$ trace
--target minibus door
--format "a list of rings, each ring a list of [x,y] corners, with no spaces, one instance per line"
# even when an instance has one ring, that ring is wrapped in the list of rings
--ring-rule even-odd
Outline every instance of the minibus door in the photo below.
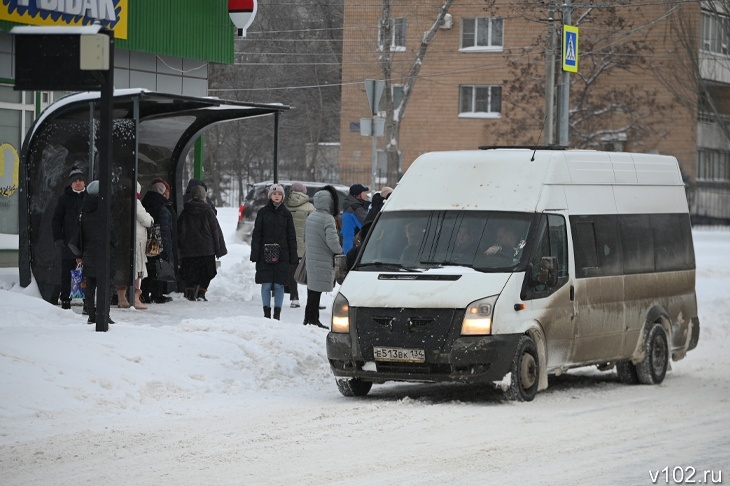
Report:
[[[567,227],[565,217],[560,214],[543,214],[540,219],[534,246],[530,257],[530,261],[523,286],[522,295],[523,300],[531,300],[534,317],[541,325],[545,334],[547,355],[547,369],[561,366],[569,360],[572,351],[574,338],[574,312],[573,291],[569,271]]]

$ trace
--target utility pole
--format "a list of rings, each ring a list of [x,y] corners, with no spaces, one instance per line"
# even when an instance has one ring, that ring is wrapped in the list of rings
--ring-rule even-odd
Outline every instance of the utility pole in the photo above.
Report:
[[[570,91],[570,73],[562,69],[559,102],[560,100],[558,126],[558,141],[559,145],[567,147],[569,143],[568,131],[569,119]],[[571,25],[571,0],[564,0],[563,7],[563,26]]]
[[[555,85],[555,25],[554,23],[556,11],[556,0],[550,0],[548,10],[548,26],[546,52],[546,75],[545,98],[545,119],[544,123],[545,141],[545,145],[553,145],[555,141],[554,132]]]

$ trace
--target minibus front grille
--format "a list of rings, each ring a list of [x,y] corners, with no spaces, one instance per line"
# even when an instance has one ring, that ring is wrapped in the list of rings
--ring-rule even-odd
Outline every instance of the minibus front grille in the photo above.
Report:
[[[354,315],[357,337],[363,357],[367,362],[374,359],[373,346],[422,349],[427,350],[427,356],[436,350],[437,354],[449,353],[454,337],[458,337],[464,310],[448,309],[398,308],[357,308]]]

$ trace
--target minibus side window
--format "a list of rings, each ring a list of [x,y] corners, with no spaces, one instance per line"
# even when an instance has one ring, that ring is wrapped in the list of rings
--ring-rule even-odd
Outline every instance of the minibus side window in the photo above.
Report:
[[[568,277],[567,235],[565,220],[562,216],[554,215],[548,215],[548,219],[550,240],[550,256],[554,256],[558,258],[558,277],[561,279]]]
[[[576,268],[586,272],[589,268],[598,268],[598,260],[594,222],[578,222],[575,226],[575,231],[576,237],[574,241]]]
[[[669,271],[690,270],[695,268],[694,254],[691,227],[688,214],[651,214],[651,231],[653,236],[655,264],[656,271]]]
[[[654,271],[654,245],[649,215],[636,215],[623,215],[619,217],[624,271],[624,274],[628,274],[649,273]]]
[[[593,215],[589,216],[570,216],[573,227],[573,236],[576,270],[576,277],[581,278],[619,275],[623,274],[623,264],[621,256],[619,225],[616,215]]]
[[[523,300],[546,297],[566,283],[568,278],[567,233],[564,217],[557,215],[543,215],[537,231],[537,241],[530,256],[530,264],[523,288],[522,296]],[[538,281],[540,270],[540,263],[543,257],[557,257],[558,283],[550,288]]]

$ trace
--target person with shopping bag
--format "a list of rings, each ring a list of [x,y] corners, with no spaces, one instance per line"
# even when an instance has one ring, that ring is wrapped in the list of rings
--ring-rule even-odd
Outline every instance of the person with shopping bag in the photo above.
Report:
[[[272,287],[274,291],[274,307],[273,318],[279,320],[284,297],[284,287],[289,282],[290,274],[290,263],[298,261],[296,233],[292,216],[284,204],[284,188],[279,184],[273,184],[268,190],[269,201],[257,214],[252,234],[250,260],[256,264],[255,282],[261,285],[261,291],[264,317],[272,318],[271,299]]]

